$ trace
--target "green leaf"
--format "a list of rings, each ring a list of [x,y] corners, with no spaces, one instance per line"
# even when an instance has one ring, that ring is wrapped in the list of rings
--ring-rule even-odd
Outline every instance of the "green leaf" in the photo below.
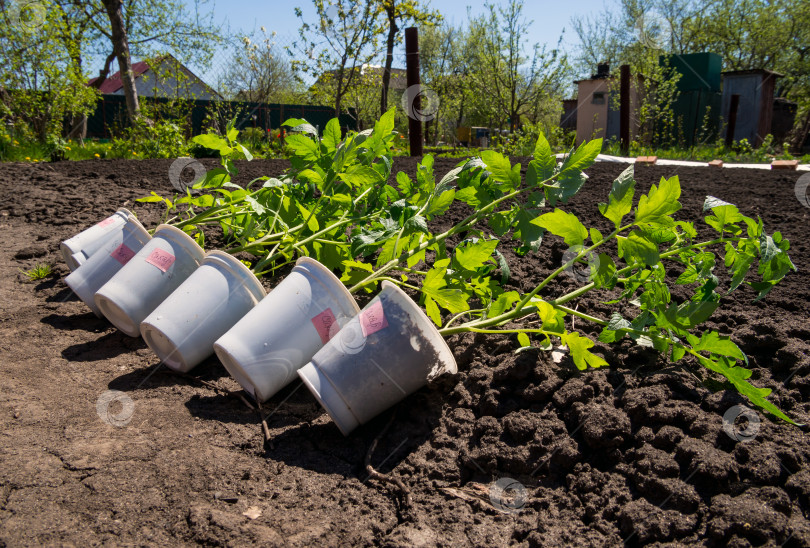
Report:
[[[224,156],[233,152],[226,139],[216,134],[209,133],[198,135],[192,138],[193,142],[202,146],[213,150],[217,150]]]
[[[334,150],[339,146],[341,139],[341,131],[339,121],[336,117],[328,121],[323,132],[323,137],[321,141],[327,148],[330,151]]]
[[[750,384],[747,380],[753,373],[748,369],[737,366],[735,361],[725,357],[714,360],[699,355],[698,359],[700,363],[710,370],[720,374],[730,381],[733,386],[742,394],[748,398],[754,405],[792,424],[797,424],[786,415],[782,411],[766,398],[773,390],[766,388],[758,388]]]
[[[609,196],[609,200],[607,204],[599,204],[599,210],[601,214],[613,222],[616,228],[620,228],[623,217],[632,210],[633,198],[635,186],[634,173],[634,166],[631,165],[617,177],[612,186]]]
[[[565,314],[548,303],[541,300],[533,300],[531,304],[537,308],[537,314],[542,323],[541,326],[543,330],[549,331],[561,334],[565,332],[564,321]]]
[[[446,309],[451,313],[455,314],[469,310],[469,306],[463,292],[458,289],[436,289],[432,287],[427,287],[423,286],[422,290],[425,294],[433,299],[441,306]]]
[[[739,212],[738,207],[711,196],[707,196],[703,207],[704,211],[711,209],[714,215],[705,217],[705,222],[716,230],[721,233],[725,230],[730,230],[725,226],[743,220],[743,216]]]
[[[779,248],[775,243],[772,237],[763,232],[760,237],[760,262],[769,262],[782,251]]]
[[[704,301],[682,303],[680,306],[673,302],[669,306],[664,312],[663,315],[659,315],[657,322],[661,327],[668,327],[683,333],[706,321],[720,304],[715,301]]]
[[[747,362],[747,358],[740,348],[727,336],[723,336],[715,331],[709,331],[702,334],[701,338],[693,344],[692,340],[696,337],[690,337],[690,343],[695,351],[704,351],[740,360]]]
[[[313,184],[319,187],[323,184],[323,177],[317,172],[311,169],[305,169],[297,174],[297,178],[302,181]]]
[[[628,265],[638,263],[642,263],[648,266],[652,266],[656,264],[660,261],[658,246],[645,237],[641,231],[633,230],[627,237],[617,236],[619,256],[624,259]]]
[[[395,109],[393,107],[384,113],[379,120],[375,122],[374,134],[382,138],[386,137],[393,131],[395,123]]]
[[[487,149],[481,153],[481,157],[487,166],[487,170],[491,173],[493,180],[501,182],[510,183],[516,187],[520,182],[519,163],[517,173],[513,170],[508,158],[493,150]]]
[[[565,159],[560,170],[560,175],[571,172],[581,172],[592,164],[596,157],[601,151],[603,139],[599,138],[588,142],[583,142],[576,151]]]
[[[635,224],[642,224],[666,226],[671,226],[675,223],[670,216],[681,209],[681,205],[678,201],[681,191],[678,176],[674,176],[669,179],[662,178],[659,186],[653,185],[648,195],[642,195],[639,201],[635,218]]]
[[[575,245],[581,245],[588,236],[588,231],[575,215],[556,208],[553,212],[542,215],[531,222],[564,239],[565,243],[570,246]]]
[[[602,288],[612,289],[617,284],[617,268],[612,258],[608,255],[602,252],[598,257],[598,264],[595,272],[592,277],[592,281],[596,285],[595,289]]]
[[[585,370],[589,366],[596,368],[603,366],[609,365],[603,358],[592,353],[589,349],[596,344],[587,337],[582,337],[576,332],[565,334],[564,339],[570,351],[574,363],[578,369]]]
[[[364,187],[368,185],[372,185],[383,181],[382,176],[370,166],[357,165],[344,172],[339,175],[342,180],[351,186],[356,187]]]
[[[319,150],[318,145],[313,139],[302,134],[293,134],[286,137],[285,141],[285,145],[293,151],[294,155],[306,161],[314,161],[318,159],[319,155]]]
[[[425,297],[425,311],[429,318],[433,321],[435,325],[440,326],[442,325],[441,316],[440,311],[435,301],[429,297]]]
[[[405,228],[409,230],[414,232],[418,232],[429,233],[427,222],[424,216],[419,215],[415,215],[407,220],[405,224]]]
[[[530,340],[527,334],[523,332],[519,332],[517,336],[518,343],[519,343],[521,347],[528,347],[531,345]]]
[[[136,202],[147,203],[162,202],[166,199],[152,191],[149,196],[144,197],[136,199]]]
[[[558,201],[566,203],[570,197],[574,196],[581,188],[587,180],[587,176],[583,173],[578,171],[570,171],[557,177],[556,185],[552,187],[545,187],[544,192],[551,206],[555,206]]]
[[[502,314],[520,300],[520,294],[516,291],[510,291],[499,295],[497,299],[492,302],[488,312],[487,317],[492,318]]]
[[[479,240],[478,242],[464,246],[458,246],[455,251],[455,257],[457,262],[466,270],[474,270],[484,265],[484,263],[491,259],[493,253],[499,242],[496,238],[492,240]]]
[[[527,249],[535,252],[540,248],[545,231],[544,229],[533,223],[533,219],[529,212],[522,208],[520,208],[515,218],[517,224],[515,233],[515,237],[519,239],[526,247]]]
[[[589,231],[592,243],[595,244],[599,243],[603,240],[603,236],[599,230],[595,228],[590,228]]]
[[[432,199],[426,212],[426,215],[431,218],[434,216],[444,214],[450,207],[456,195],[456,190],[445,190],[441,195]]]
[[[533,163],[535,167],[536,175],[538,181],[543,181],[548,179],[553,175],[556,165],[556,159],[548,142],[542,132],[539,132],[538,139],[534,151],[534,159]]]

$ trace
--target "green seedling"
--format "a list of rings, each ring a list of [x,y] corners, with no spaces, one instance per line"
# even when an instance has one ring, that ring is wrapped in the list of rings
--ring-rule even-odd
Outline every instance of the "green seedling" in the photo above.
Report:
[[[30,270],[22,272],[32,281],[36,281],[44,279],[52,275],[53,271],[51,265],[46,263],[40,263]]]

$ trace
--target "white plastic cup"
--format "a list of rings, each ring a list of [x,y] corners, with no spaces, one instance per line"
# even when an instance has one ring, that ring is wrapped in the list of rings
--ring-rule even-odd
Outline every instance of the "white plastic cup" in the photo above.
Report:
[[[66,277],[65,281],[73,291],[98,317],[103,317],[94,300],[95,293],[135,256],[152,237],[134,216],[130,215],[125,224],[106,238],[101,247],[78,268]]]
[[[317,261],[308,257],[302,257],[288,276],[255,307],[214,344],[216,354],[228,371],[248,393],[261,402],[268,400],[296,377],[296,372],[302,367],[352,318],[360,312],[355,300],[338,278],[327,268]]]
[[[451,350],[430,320],[415,302],[393,283],[384,280],[381,292],[354,318],[343,327],[298,373],[301,378],[341,431],[345,435],[422,387],[431,379],[444,373],[457,373],[457,366]]]
[[[71,271],[75,270],[104,245],[105,241],[123,226],[132,214],[128,209],[120,208],[116,213],[74,236],[62,242],[60,246],[60,250],[66,263]]]
[[[188,234],[173,226],[163,224],[158,226],[151,240],[116,274],[95,294],[95,302],[98,308],[110,322],[127,335],[134,337],[140,336],[140,323],[185,280],[198,268],[204,258],[205,252]]]
[[[201,265],[141,323],[140,330],[145,342],[168,367],[178,372],[187,372],[214,353],[213,344],[257,304],[266,294],[261,284],[254,274],[232,255],[219,251],[211,251],[205,255]]]

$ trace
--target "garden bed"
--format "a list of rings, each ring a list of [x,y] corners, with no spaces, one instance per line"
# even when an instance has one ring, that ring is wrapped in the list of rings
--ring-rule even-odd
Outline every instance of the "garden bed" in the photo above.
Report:
[[[723,414],[744,399],[706,376],[689,360],[671,367],[655,351],[625,343],[595,348],[613,367],[579,373],[565,356],[558,364],[548,354],[530,350],[515,355],[515,338],[466,334],[449,339],[460,370],[403,401],[371,458],[376,468],[399,477],[411,490],[412,507],[402,507],[398,491],[369,478],[363,463],[369,446],[389,421],[389,412],[344,438],[307,390],[296,382],[266,404],[272,443],[265,446],[255,412],[222,391],[240,388],[214,357],[191,372],[202,382],[168,373],[140,339],[131,339],[91,313],[66,287],[58,243],[122,206],[132,209],[149,228],[160,222],[158,206],[133,202],[150,191],[169,193],[169,160],[112,161],[2,165],[0,223],[5,235],[0,244],[0,544],[259,543],[274,545],[610,545],[673,541],[706,544],[810,546],[810,441],[807,430],[764,418],[751,441],[735,441],[723,431]],[[662,176],[679,175],[683,189],[681,219],[699,219],[705,195],[721,197],[791,240],[791,257],[799,272],[790,274],[760,303],[751,289],[738,290],[713,316],[709,327],[730,335],[749,357],[754,385],[773,388],[772,401],[798,422],[810,422],[810,284],[809,211],[794,196],[795,173],[680,167],[637,167],[638,192],[645,192]],[[624,165],[598,164],[588,170],[591,179],[567,207],[589,227],[609,224],[596,210]],[[560,264],[565,247],[550,236],[537,254],[518,259],[503,242],[514,286],[530,288]],[[109,388],[126,392],[135,404],[127,426],[113,427],[98,418],[97,398]],[[525,499],[497,511],[489,494],[491,483],[507,476],[525,487]],[[284,161],[240,162],[237,182],[280,173],[288,164]],[[612,310],[606,293],[584,297],[579,308],[606,318]],[[31,284],[21,272],[43,261],[57,265],[54,278]],[[414,173],[416,161],[397,157],[394,169]],[[457,203],[440,224],[461,219],[467,212]],[[441,175],[457,161],[439,159],[434,169]]]

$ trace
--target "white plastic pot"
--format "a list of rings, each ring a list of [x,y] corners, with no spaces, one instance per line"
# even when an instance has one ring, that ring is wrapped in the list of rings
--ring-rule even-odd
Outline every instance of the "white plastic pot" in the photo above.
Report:
[[[163,224],[157,228],[151,240],[116,274],[95,294],[95,303],[107,319],[123,332],[130,336],[136,337],[140,335],[140,323],[185,280],[199,267],[205,254],[202,248],[188,235],[178,228]]]
[[[107,237],[100,248],[78,268],[65,278],[66,283],[97,316],[103,317],[94,300],[95,293],[135,256],[151,238],[147,231],[134,216],[130,215],[124,225]]]
[[[450,349],[433,324],[416,303],[394,284],[384,281],[381,292],[353,319],[344,326],[298,373],[301,378],[345,435],[425,385],[429,380],[441,374],[457,372],[457,365]]]
[[[132,214],[128,209],[120,208],[116,213],[74,236],[62,242],[60,246],[60,250],[66,263],[71,271],[75,270],[97,251],[102,247],[106,239],[110,237],[124,225]]]
[[[214,353],[213,344],[218,339],[251,310],[266,294],[258,279],[238,260],[229,254],[219,251],[211,251],[205,255],[201,265],[141,323],[140,330],[145,342],[168,367],[179,372],[187,372]]]
[[[331,271],[314,259],[302,257],[288,276],[254,308],[213,345],[221,362],[246,391],[262,403],[274,395],[296,377],[296,372],[308,362],[349,320],[357,315],[360,310],[351,294]]]

